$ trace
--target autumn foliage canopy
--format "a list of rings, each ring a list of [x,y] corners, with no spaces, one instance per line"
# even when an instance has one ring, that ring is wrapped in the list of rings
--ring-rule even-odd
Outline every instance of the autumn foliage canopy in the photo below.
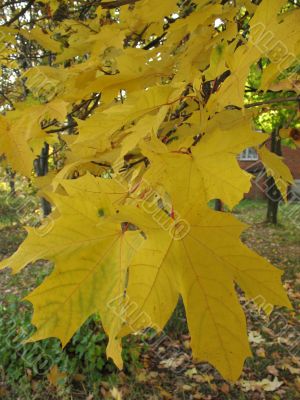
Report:
[[[109,339],[107,354],[122,368],[121,337],[149,327],[161,332],[171,316],[181,295],[186,312],[193,354],[196,359],[211,362],[227,380],[239,378],[245,358],[251,355],[247,334],[246,319],[237,294],[240,289],[261,308],[268,304],[289,307],[290,303],[281,283],[281,272],[242,243],[239,237],[246,227],[229,212],[250,189],[252,176],[239,167],[237,155],[250,146],[257,150],[263,162],[282,183],[280,189],[284,199],[292,177],[280,157],[270,153],[265,144],[269,135],[255,131],[253,120],[260,108],[245,106],[244,91],[251,66],[263,59],[269,60],[264,70],[260,89],[267,92],[280,74],[293,64],[299,51],[299,8],[283,10],[287,0],[262,0],[258,6],[248,0],[226,1],[197,0],[178,3],[174,0],[101,1],[91,17],[83,19],[52,18],[59,10],[59,1],[42,2],[50,14],[47,26],[42,21],[29,29],[13,23],[0,26],[3,45],[1,52],[7,59],[16,54],[20,41],[32,43],[40,54],[48,53],[48,62],[28,64],[17,80],[20,90],[26,88],[26,96],[12,99],[0,119],[0,151],[14,170],[35,181],[41,196],[52,204],[52,212],[39,227],[28,227],[28,236],[13,256],[1,262],[1,267],[11,267],[15,274],[39,258],[54,262],[53,272],[27,298],[34,306],[33,323],[37,329],[31,340],[58,337],[64,346],[90,315],[98,311]],[[46,142],[50,147],[49,159],[56,157],[46,176],[34,177],[33,164]],[[226,212],[214,211],[208,203],[217,198],[224,203]]]

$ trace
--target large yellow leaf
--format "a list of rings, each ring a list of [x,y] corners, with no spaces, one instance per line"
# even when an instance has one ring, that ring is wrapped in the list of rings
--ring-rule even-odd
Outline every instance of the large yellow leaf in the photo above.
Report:
[[[20,33],[27,39],[36,41],[37,43],[43,47],[43,48],[48,49],[56,53],[60,52],[61,46],[61,44],[50,37],[52,36],[38,27],[35,27],[29,31],[25,30],[22,30],[18,33]]]
[[[205,134],[196,146],[192,147],[192,153],[175,152],[169,153],[166,147],[160,155],[144,149],[143,153],[152,161],[152,167],[146,172],[144,177],[145,181],[153,185],[163,186],[170,195],[175,209],[179,212],[194,203],[203,201],[205,203],[213,199],[221,199],[231,208],[239,202],[250,189],[252,176],[240,168],[236,156],[246,148],[258,145],[266,140],[266,135],[252,131],[249,116],[243,116],[237,111],[224,111],[208,122]],[[174,173],[174,165],[176,165],[176,173]]]
[[[250,115],[241,116],[238,111],[225,111],[218,114],[207,126],[207,132],[196,147],[192,151],[199,169],[203,177],[203,185],[207,194],[207,201],[214,198],[223,200],[230,208],[237,204],[250,189],[251,175],[240,169],[237,160],[237,156],[246,148],[258,145],[266,140],[266,135],[252,131]]]
[[[44,105],[25,103],[19,103],[15,110],[8,112],[5,117],[0,116],[0,153],[5,153],[9,162],[16,171],[26,176],[31,176],[34,158],[38,155],[45,142],[55,142],[56,138],[45,133],[41,127],[41,122],[47,118],[55,118],[63,121],[67,113],[68,104],[60,100],[55,100]]]
[[[28,138],[24,134],[23,130],[17,129],[14,126],[6,117],[0,116],[0,153],[4,153],[7,157],[9,162],[15,170],[26,176],[30,176],[33,166],[34,155],[31,151],[27,142]]]
[[[251,251],[239,241],[239,237],[245,226],[237,221],[232,216],[210,210],[205,206],[191,209],[184,215],[184,230],[182,219],[177,221],[167,217],[165,213],[144,202],[139,205],[144,214],[123,208],[125,220],[126,215],[145,232],[146,238],[145,242],[130,263],[126,308],[122,315],[127,315],[127,324],[122,331],[122,335],[150,326],[160,332],[170,317],[178,299],[178,294],[182,295],[187,315],[194,358],[212,363],[226,379],[235,380],[240,375],[245,358],[250,355],[246,331],[246,322],[234,288],[234,281],[243,289],[248,297],[257,301],[260,305],[264,302],[286,306],[290,304],[281,286],[280,278],[282,273],[274,268],[265,260]]]
[[[108,309],[107,304],[116,297],[122,297],[125,292],[127,276],[127,266],[132,256],[139,247],[142,237],[138,231],[130,231],[118,222],[109,221],[105,217],[101,217],[101,210],[106,201],[100,201],[99,196],[91,196],[91,200],[87,200],[85,196],[55,196],[55,201],[60,214],[51,227],[51,216],[48,220],[49,228],[47,236],[38,234],[44,230],[29,229],[29,235],[16,254],[1,264],[11,266],[15,273],[28,263],[43,258],[55,261],[55,267],[52,273],[39,287],[26,297],[34,306],[33,324],[37,327],[37,331],[30,340],[37,340],[49,337],[58,337],[64,346],[76,331],[91,314],[99,311],[104,327],[110,338],[110,353],[120,368],[122,364],[120,356],[121,350],[114,338],[121,327],[122,321],[117,312],[113,313]]]

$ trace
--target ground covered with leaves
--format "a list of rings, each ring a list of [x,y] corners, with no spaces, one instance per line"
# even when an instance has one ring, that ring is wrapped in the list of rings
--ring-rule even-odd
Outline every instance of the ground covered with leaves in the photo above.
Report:
[[[55,338],[35,343],[23,343],[34,329],[30,323],[31,308],[28,303],[20,301],[30,290],[40,284],[51,269],[51,265],[41,261],[27,268],[21,274],[12,276],[8,271],[0,271],[0,397],[4,399],[34,400],[39,399],[65,400],[127,399],[134,400],[147,399],[151,400],[166,399],[235,399],[258,399],[300,399],[300,338],[299,321],[300,251],[299,234],[300,228],[296,216],[300,214],[300,206],[296,204],[280,207],[280,224],[275,227],[264,222],[266,209],[266,203],[245,200],[235,210],[235,215],[251,225],[242,238],[248,245],[284,271],[283,280],[295,310],[275,309],[269,319],[240,293],[240,299],[247,313],[249,338],[254,357],[247,360],[242,376],[236,384],[226,382],[209,366],[192,360],[183,306],[179,304],[164,333],[158,339],[149,333],[124,340],[123,357],[125,361],[124,371],[119,372],[111,362],[106,359],[105,350],[107,339],[96,316],[89,319],[62,352],[59,343]],[[1,221],[0,258],[4,258],[13,252],[26,235],[16,221]]]

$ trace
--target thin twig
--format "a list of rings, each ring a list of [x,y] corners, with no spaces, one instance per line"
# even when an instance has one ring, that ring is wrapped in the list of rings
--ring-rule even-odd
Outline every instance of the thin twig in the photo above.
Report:
[[[129,164],[121,168],[119,172],[123,172],[143,162],[147,162],[148,158],[147,157],[143,157],[143,158]]]

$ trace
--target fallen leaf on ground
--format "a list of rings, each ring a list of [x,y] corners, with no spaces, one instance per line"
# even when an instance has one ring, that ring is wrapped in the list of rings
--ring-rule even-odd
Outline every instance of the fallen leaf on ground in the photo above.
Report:
[[[57,365],[56,365],[52,367],[48,375],[47,374],[47,378],[50,383],[51,384],[56,387],[60,384],[63,379],[67,377],[67,374],[63,372],[60,372]]]
[[[278,376],[279,375],[279,371],[278,370],[275,366],[271,365],[267,367],[267,371],[272,375],[274,376]]]
[[[265,342],[265,340],[258,332],[254,331],[250,331],[248,335],[248,338],[250,343],[254,343],[259,344]]]

